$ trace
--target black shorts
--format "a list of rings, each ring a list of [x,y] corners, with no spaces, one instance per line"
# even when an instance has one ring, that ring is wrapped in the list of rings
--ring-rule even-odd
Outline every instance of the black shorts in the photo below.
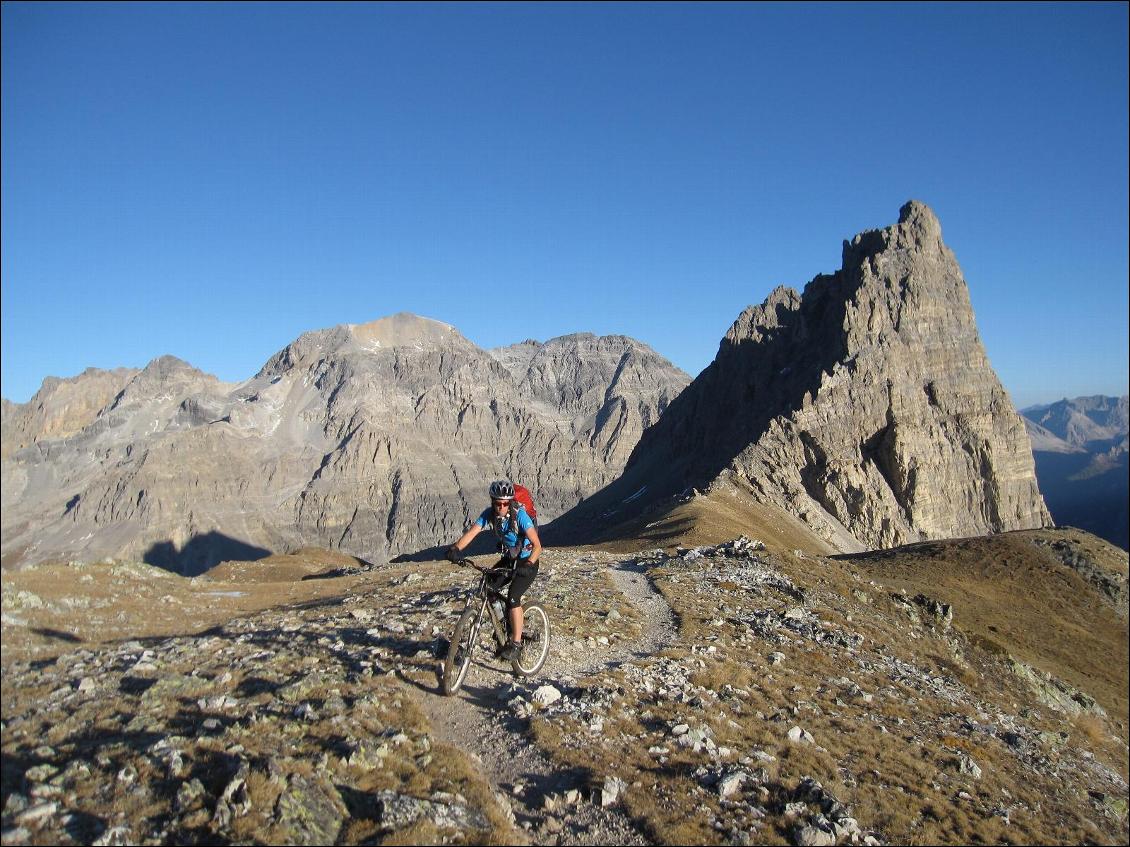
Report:
[[[509,588],[507,598],[507,608],[515,608],[521,606],[523,596],[534,580],[540,570],[540,563],[529,565],[520,563],[511,568],[511,573],[503,574],[492,578],[492,587],[499,591],[509,582]],[[497,563],[496,567],[511,567],[512,563],[508,558],[504,557]]]

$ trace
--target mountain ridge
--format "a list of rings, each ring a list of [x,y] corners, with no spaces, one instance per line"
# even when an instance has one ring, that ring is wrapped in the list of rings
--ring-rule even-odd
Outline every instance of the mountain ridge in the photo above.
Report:
[[[269,358],[255,376],[238,383],[224,383],[173,357],[158,357],[142,370],[128,373],[82,429],[63,440],[9,446],[5,424],[4,561],[127,554],[195,572],[228,558],[292,549],[314,542],[370,559],[428,548],[457,537],[475,514],[489,479],[507,476],[529,481],[546,516],[557,514],[609,479],[642,429],[690,379],[644,344],[624,337],[586,342],[549,340],[539,351],[540,373],[566,372],[582,380],[568,414],[555,408],[488,353],[442,322],[401,314],[362,324],[345,324],[304,333]],[[569,360],[590,347],[602,355],[587,366]],[[5,406],[6,417],[28,412]]]

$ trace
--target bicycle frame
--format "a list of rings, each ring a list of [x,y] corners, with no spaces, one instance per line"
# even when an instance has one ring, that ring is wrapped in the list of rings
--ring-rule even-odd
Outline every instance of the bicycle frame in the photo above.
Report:
[[[477,644],[478,633],[482,624],[484,610],[488,613],[497,642],[500,648],[506,645],[509,637],[509,624],[507,619],[500,619],[492,603],[497,600],[506,611],[507,595],[489,585],[490,577],[511,573],[511,568],[490,567],[486,568],[468,560],[464,560],[481,573],[478,588],[468,601],[467,606],[471,607],[477,595],[480,605],[480,609],[475,621],[473,633],[473,643]]]

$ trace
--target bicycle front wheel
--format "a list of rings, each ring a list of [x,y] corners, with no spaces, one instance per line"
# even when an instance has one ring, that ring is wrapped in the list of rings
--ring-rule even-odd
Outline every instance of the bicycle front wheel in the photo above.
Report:
[[[477,620],[480,610],[469,605],[462,614],[457,624],[446,655],[443,671],[442,684],[444,693],[448,695],[454,694],[461,686],[469,668],[478,629]]]
[[[550,627],[547,612],[539,605],[533,604],[525,607],[522,640],[522,649],[518,658],[513,662],[514,670],[522,676],[529,676],[540,670],[548,657],[550,637]]]

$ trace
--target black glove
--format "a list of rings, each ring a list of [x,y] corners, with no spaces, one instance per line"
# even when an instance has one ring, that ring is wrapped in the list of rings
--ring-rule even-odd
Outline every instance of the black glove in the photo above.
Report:
[[[445,557],[449,562],[456,563],[460,561],[460,551],[454,544],[446,550]]]

